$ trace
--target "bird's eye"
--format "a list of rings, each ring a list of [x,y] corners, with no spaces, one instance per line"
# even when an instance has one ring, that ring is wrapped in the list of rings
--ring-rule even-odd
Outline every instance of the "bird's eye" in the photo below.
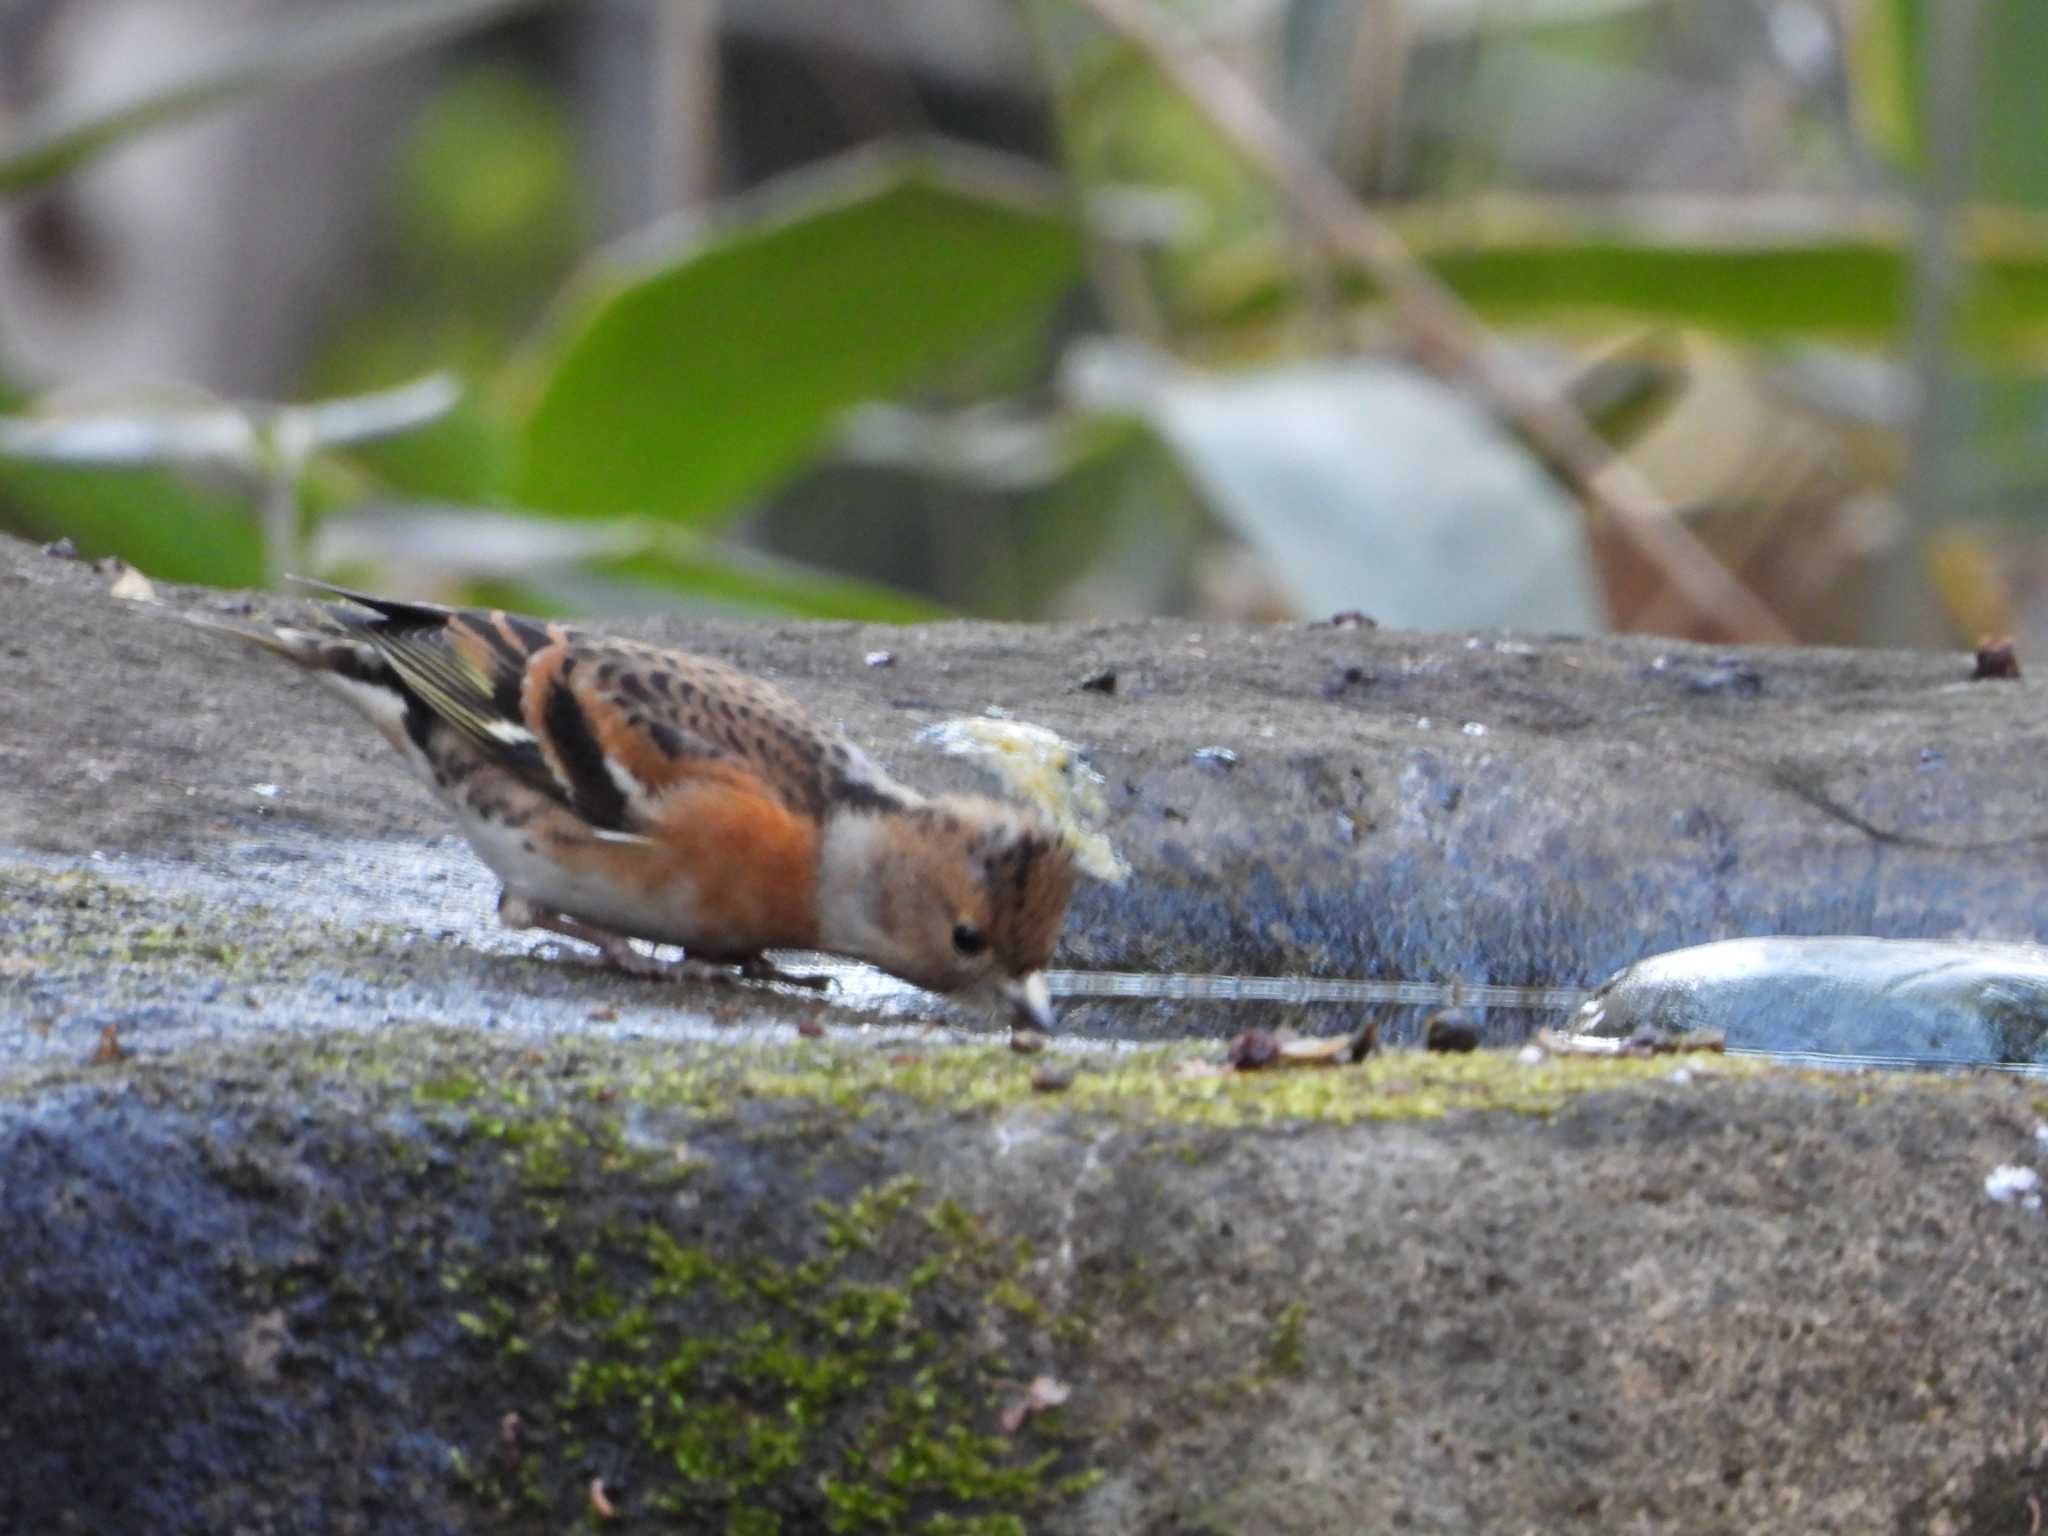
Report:
[[[987,948],[988,939],[982,931],[970,924],[962,923],[955,927],[952,934],[952,941],[955,948],[961,955],[970,957],[978,955]]]

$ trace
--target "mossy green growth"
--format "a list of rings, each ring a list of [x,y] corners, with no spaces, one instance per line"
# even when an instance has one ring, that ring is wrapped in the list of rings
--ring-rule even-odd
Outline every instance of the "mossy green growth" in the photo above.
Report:
[[[1171,1125],[1225,1128],[1297,1121],[1345,1124],[1368,1121],[1431,1120],[1466,1110],[1548,1115],[1582,1094],[1619,1089],[1667,1078],[1682,1061],[1703,1074],[1748,1075],[1773,1070],[1761,1060],[1713,1055],[1682,1058],[1549,1057],[1530,1065],[1501,1050],[1455,1055],[1396,1052],[1356,1066],[1296,1066],[1247,1073],[1218,1070],[1221,1047],[1180,1045],[1079,1061],[1066,1091],[1050,1096],[1033,1089],[1034,1064],[1000,1048],[955,1047],[907,1056],[821,1045],[738,1052],[605,1085],[603,1091],[714,1115],[759,1101],[805,1100],[853,1118],[885,1113],[899,1100],[952,1110],[1034,1109],[1041,1113],[1080,1112]]]
[[[168,970],[199,970],[240,980],[293,977],[344,954],[357,955],[401,946],[404,939],[380,929],[335,920],[292,918],[259,905],[237,910],[187,895],[169,894],[86,870],[50,870],[0,862],[0,939],[17,964],[57,974],[89,968],[103,988],[111,970],[133,969],[146,982]]]
[[[503,1456],[473,1448],[462,1457],[461,1481],[502,1520],[577,1518],[586,1511],[591,1477],[608,1475],[627,1490],[609,1497],[691,1528],[732,1533],[915,1533],[919,1536],[1022,1536],[1028,1517],[1074,1495],[1092,1480],[1049,1414],[1002,1432],[1002,1402],[1046,1364],[1018,1340],[1030,1331],[1014,1297],[1029,1250],[988,1230],[980,1217],[904,1178],[883,1178],[840,1199],[818,1199],[805,1210],[750,1211],[731,1155],[708,1163],[627,1151],[598,1116],[499,1099],[469,1105],[462,1133],[498,1147],[543,1235],[519,1257],[446,1270],[442,1286],[459,1348],[487,1352],[522,1406],[519,1443]],[[649,1194],[591,1211],[557,1199],[563,1173],[595,1156],[610,1178]]]
[[[1308,1309],[1307,1302],[1298,1300],[1283,1308],[1275,1321],[1267,1341],[1266,1364],[1269,1375],[1285,1377],[1298,1377],[1305,1374],[1307,1366],[1305,1337]]]

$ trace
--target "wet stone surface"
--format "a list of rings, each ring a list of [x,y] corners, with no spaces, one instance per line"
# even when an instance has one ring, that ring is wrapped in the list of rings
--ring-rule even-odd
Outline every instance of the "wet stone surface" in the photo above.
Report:
[[[999,707],[1084,745],[1108,781],[1109,835],[1135,871],[1127,885],[1083,888],[1059,963],[1089,968],[1436,979],[1588,987],[1644,955],[1730,936],[1827,933],[2017,941],[2041,939],[2048,804],[2032,770],[2048,746],[2048,714],[2031,679],[1970,682],[1970,656],[1718,650],[1648,641],[1446,636],[1357,629],[1119,624],[1048,630],[966,623],[900,631],[852,625],[754,626],[669,621],[623,627],[730,658],[774,678],[920,785],[984,788],[972,768],[909,744],[933,720]],[[156,608],[111,600],[91,567],[0,543],[0,602],[9,614],[8,688],[0,703],[0,844],[52,852],[188,856],[256,846],[289,826],[336,845],[440,840],[448,826],[383,743],[310,680],[178,624]],[[1115,669],[1115,694],[1076,689],[1075,677]]]
[[[2019,1078],[1809,1075],[1730,1057],[1525,1060],[1499,1049],[1289,1066],[1279,1027],[1349,1034],[1361,1009],[1191,1000],[1079,1007],[1041,1054],[1011,1053],[992,1023],[848,971],[834,996],[633,981],[494,924],[492,886],[380,740],[306,680],[107,594],[93,569],[0,541],[0,1276],[0,1530],[476,1532],[620,1529],[1010,1533],[2022,1530],[2048,1490],[2038,1425],[2048,1226],[2024,1174],[2048,1170],[2042,1086]],[[1062,965],[1586,985],[1653,950],[1767,930],[2035,940],[2048,807],[2027,776],[2047,728],[2028,679],[1968,683],[1969,660],[1328,630],[674,625],[644,628],[768,672],[922,785],[974,785],[972,770],[907,745],[919,726],[997,705],[1090,747],[1132,881],[1084,893]],[[1227,1071],[1222,1042],[1258,1024],[1282,1047],[1256,1072]],[[1482,1045],[1513,1038],[1498,1010],[1476,1015]],[[1157,1051],[1116,1036],[1210,1036]]]
[[[1866,1062],[2048,1064],[2048,948],[1835,937],[1730,940],[1652,957],[1624,971],[1596,991],[1572,1022],[1580,1031],[1623,1039],[1715,1030],[1740,1049],[1826,1056]]]

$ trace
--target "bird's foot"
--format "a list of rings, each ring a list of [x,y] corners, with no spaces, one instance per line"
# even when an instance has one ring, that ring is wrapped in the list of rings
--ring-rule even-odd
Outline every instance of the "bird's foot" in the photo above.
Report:
[[[626,975],[655,979],[729,983],[741,979],[823,990],[833,985],[830,976],[791,973],[758,954],[745,959],[735,967],[688,957],[667,961],[636,949],[628,937],[559,913],[547,911],[507,892],[500,897],[499,916],[506,926],[519,929],[536,928],[596,946],[606,964]]]
[[[611,967],[626,975],[652,979],[730,984],[738,979],[730,967],[687,957],[670,960],[649,955],[637,949],[624,937],[606,934],[598,943],[603,959]]]
[[[784,970],[762,956],[755,956],[740,963],[739,976],[745,980],[768,982],[820,991],[829,990],[833,983],[828,975],[795,973]]]
[[[732,968],[690,958],[667,960],[642,952],[625,936],[558,913],[546,911],[508,893],[500,897],[499,914],[502,923],[516,929],[539,929],[595,946],[606,964],[624,974],[641,978],[722,983],[732,983],[736,978]]]

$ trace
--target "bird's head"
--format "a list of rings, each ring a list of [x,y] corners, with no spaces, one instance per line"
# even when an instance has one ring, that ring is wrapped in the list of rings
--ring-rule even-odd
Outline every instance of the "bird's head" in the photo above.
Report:
[[[1020,806],[978,797],[950,796],[923,802],[905,809],[841,816],[827,832],[820,872],[820,937],[826,946],[868,961],[916,985],[946,993],[998,992],[1025,1021],[1043,1030],[1054,1024],[1043,972],[1057,942],[1076,880],[1073,856],[1064,838],[1035,813]]]

